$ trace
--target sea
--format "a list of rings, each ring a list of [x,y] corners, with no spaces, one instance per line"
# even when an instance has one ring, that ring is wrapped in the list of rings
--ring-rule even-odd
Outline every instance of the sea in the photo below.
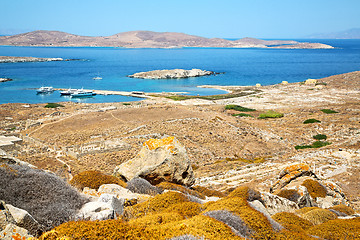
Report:
[[[360,70],[360,40],[320,39],[299,39],[300,42],[319,42],[331,45],[336,49],[270,49],[198,48],[158,49],[131,49],[107,47],[26,47],[0,46],[0,56],[20,56],[43,57],[47,58],[58,57],[65,59],[76,59],[71,61],[12,63],[0,63],[0,77],[8,77],[14,81],[0,83],[0,104],[7,103],[41,103],[70,101],[91,103],[110,102],[126,102],[142,100],[138,98],[113,95],[97,95],[90,98],[78,98],[62,97],[58,91],[48,94],[36,94],[36,89],[42,86],[51,86],[55,88],[79,88],[101,90],[128,91],[161,92],[180,92],[191,95],[211,95],[225,93],[220,90],[197,87],[201,85],[237,85],[248,86],[257,84],[268,85],[280,83],[283,81],[294,82],[304,81],[310,78],[317,79],[343,73]],[[129,78],[128,75],[139,72],[162,69],[176,69],[174,68],[187,69],[195,68],[223,73],[223,74],[184,79],[171,79],[153,80]],[[93,80],[98,76],[103,78],[100,80]]]

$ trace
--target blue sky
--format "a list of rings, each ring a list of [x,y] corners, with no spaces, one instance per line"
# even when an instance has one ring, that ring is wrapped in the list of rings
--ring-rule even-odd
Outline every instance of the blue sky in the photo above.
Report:
[[[246,37],[269,38],[297,38],[316,33],[340,31],[360,27],[360,0],[240,0],[56,0],[0,0],[1,17],[0,26],[0,34],[12,34],[36,30],[58,30],[80,35],[95,36],[103,36],[112,35],[120,32],[136,30],[147,30],[163,32],[180,32],[207,37],[235,38]]]

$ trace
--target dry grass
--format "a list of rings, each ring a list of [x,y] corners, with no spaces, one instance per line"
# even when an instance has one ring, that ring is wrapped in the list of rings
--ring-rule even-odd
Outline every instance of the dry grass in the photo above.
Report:
[[[355,212],[351,207],[341,204],[340,205],[336,205],[332,207],[329,208],[339,212],[343,213],[347,215],[351,215],[355,213]]]
[[[136,205],[125,208],[124,216],[123,217],[128,220],[135,218],[138,218],[146,215],[160,212],[166,209],[172,205],[185,202],[189,202],[188,198],[181,193],[169,191],[165,193],[157,195],[153,198],[145,202],[137,204]]]
[[[92,188],[97,190],[101,185],[106,184],[117,184],[123,187],[126,187],[126,183],[120,179],[116,177],[104,174],[98,171],[95,171],[91,170],[89,171],[85,171],[78,174],[74,176],[72,180],[71,179],[70,184],[77,188],[81,190],[86,187]]]
[[[330,220],[333,220],[337,218],[337,215],[329,210],[325,209],[314,209],[302,215],[303,218],[309,221],[315,225],[317,225],[326,222]]]
[[[322,224],[313,227],[307,230],[307,233],[313,235],[326,239],[337,240],[354,239],[360,239],[360,218],[355,218],[353,219],[341,219],[331,220]]]
[[[205,187],[199,186],[196,186],[192,187],[192,189],[208,197],[217,197],[221,198],[226,196],[226,194],[220,191],[209,189]]]
[[[306,230],[314,225],[314,224],[307,220],[296,215],[292,213],[284,212],[280,212],[282,213],[278,213],[272,216],[273,219],[283,225],[289,225],[299,227],[304,230]]]
[[[192,190],[184,186],[173,183],[167,182],[162,182],[156,186],[164,190],[166,189],[169,190],[173,190],[181,192],[185,194],[189,194],[202,199],[205,199],[205,195],[201,193],[196,191],[197,190]]]
[[[306,179],[302,184],[303,187],[304,185],[307,189],[311,197],[315,199],[317,197],[322,197],[322,198],[326,197],[327,193],[326,188],[317,181],[316,181],[312,179]]]

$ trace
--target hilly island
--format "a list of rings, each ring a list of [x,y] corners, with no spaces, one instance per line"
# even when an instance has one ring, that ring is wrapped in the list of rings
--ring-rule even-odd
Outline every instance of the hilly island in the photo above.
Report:
[[[0,36],[0,45],[23,46],[37,46],[86,47],[113,47],[136,48],[171,48],[194,47],[219,48],[275,48],[298,49],[328,49],[334,48],[328,44],[290,41],[286,40],[263,40],[252,38],[244,38],[237,40],[228,40],[220,38],[208,38],[174,32],[133,31],[120,33],[109,36],[98,36],[94,37],[88,36],[81,36],[58,31],[42,31],[40,30],[16,35],[6,36]]]

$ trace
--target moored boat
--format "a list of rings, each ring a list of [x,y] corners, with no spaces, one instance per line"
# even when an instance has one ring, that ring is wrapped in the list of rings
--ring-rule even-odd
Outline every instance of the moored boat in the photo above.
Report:
[[[68,96],[76,92],[77,91],[79,90],[77,89],[73,89],[69,88],[68,90],[61,91],[60,94],[66,96]]]
[[[45,93],[52,93],[54,91],[53,87],[45,87],[43,86],[39,88],[38,87],[37,92],[38,94]]]
[[[95,93],[91,90],[85,90],[81,89],[74,92],[75,93],[70,94],[72,98],[73,97],[90,97],[96,95],[96,93]]]

